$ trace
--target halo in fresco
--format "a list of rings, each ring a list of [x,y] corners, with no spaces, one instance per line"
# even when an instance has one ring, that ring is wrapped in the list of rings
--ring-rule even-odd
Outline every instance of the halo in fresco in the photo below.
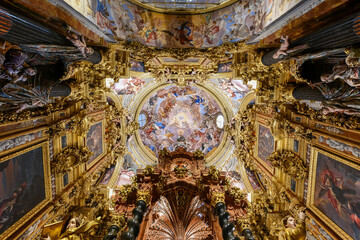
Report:
[[[159,150],[166,148],[171,151],[175,151],[177,146],[182,146],[186,147],[188,151],[194,151],[198,149],[207,154],[214,149],[220,144],[223,134],[223,129],[217,128],[216,123],[216,118],[221,111],[217,102],[206,92],[193,86],[187,86],[183,88],[175,86],[168,86],[154,93],[145,103],[141,111],[147,113],[148,121],[145,127],[139,130],[140,137],[144,145],[151,149],[157,156]]]

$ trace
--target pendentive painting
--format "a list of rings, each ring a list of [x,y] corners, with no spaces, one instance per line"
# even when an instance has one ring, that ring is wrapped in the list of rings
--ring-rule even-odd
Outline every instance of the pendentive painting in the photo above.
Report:
[[[340,228],[339,231],[344,233],[344,238],[360,240],[360,168],[356,165],[348,161],[326,152],[318,149],[313,152],[313,157],[311,186],[312,194],[310,205],[320,216],[325,222],[332,222],[336,228]]]
[[[258,144],[258,157],[262,160],[268,165],[271,166],[271,161],[270,163],[267,159],[271,154],[274,150],[275,143],[272,135],[269,128],[259,125]]]
[[[246,172],[247,175],[250,183],[253,189],[256,190],[262,189],[261,185],[257,177],[255,172],[247,168],[245,168]]]
[[[42,143],[1,159],[0,162],[0,214],[0,239],[3,239],[20,225],[16,224],[16,223],[29,218],[42,206],[48,201],[49,193],[46,192],[49,185],[48,175],[49,177],[48,168],[46,164],[47,148],[47,143]]]
[[[87,146],[93,154],[89,159],[90,160],[86,163],[89,165],[94,162],[95,164],[94,160],[99,158],[104,152],[103,132],[103,122],[99,122],[91,126],[87,134],[86,139],[86,144]]]

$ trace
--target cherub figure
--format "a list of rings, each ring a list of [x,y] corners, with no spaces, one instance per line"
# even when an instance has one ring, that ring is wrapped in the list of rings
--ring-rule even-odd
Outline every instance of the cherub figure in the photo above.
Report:
[[[74,46],[80,51],[85,58],[90,55],[94,53],[94,51],[91,47],[87,47],[86,42],[84,36],[81,35],[77,33],[69,26],[67,28],[67,34],[66,38],[70,41],[71,41]]]
[[[305,240],[306,238],[305,217],[306,217],[305,212],[306,211],[300,211],[298,217],[299,215],[299,223],[296,222],[295,218],[290,215],[286,216],[282,221],[285,228],[285,230],[279,233],[279,240]]]
[[[288,40],[289,36],[281,36],[281,40],[280,41],[282,42],[280,48],[278,50],[273,56],[274,59],[277,59],[282,57],[282,55],[287,56],[287,52],[286,51],[288,50],[289,44]]]

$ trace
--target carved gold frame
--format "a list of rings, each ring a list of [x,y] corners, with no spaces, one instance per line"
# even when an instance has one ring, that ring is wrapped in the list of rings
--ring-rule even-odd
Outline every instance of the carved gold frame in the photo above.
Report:
[[[104,139],[105,133],[105,123],[106,125],[105,119],[101,119],[100,121],[95,121],[97,122],[92,123],[88,131],[89,131],[92,126],[100,122],[102,123],[102,147],[103,151],[102,152],[99,156],[92,160],[92,162],[90,164],[88,163],[89,161],[86,162],[86,167],[89,169],[93,166],[104,156],[105,156],[106,152],[105,137]],[[86,137],[84,137],[84,145],[87,146],[86,143]]]
[[[262,126],[267,128],[270,129],[269,126],[263,124],[258,122],[256,122],[255,125],[256,135],[256,139],[257,137],[255,144],[255,157],[260,164],[268,171],[273,174],[274,174],[274,167],[272,166],[270,166],[263,160],[258,156],[259,136],[259,126],[262,125]],[[274,146],[273,153],[276,149],[276,147],[277,143],[273,135],[274,141]]]
[[[0,235],[0,239],[5,239],[21,227],[27,220],[31,218],[43,208],[46,204],[50,202],[51,198],[51,191],[52,191],[51,187],[49,157],[49,145],[48,140],[44,142],[40,143],[7,156],[0,159],[0,163],[4,162],[13,158],[21,155],[37,148],[42,147],[43,160],[45,191],[45,199],[43,200],[36,206],[18,220]]]
[[[346,165],[359,171],[360,171],[360,166],[349,161],[345,159],[339,157],[331,153],[325,151],[317,147],[312,147],[311,153],[311,157],[309,177],[309,184],[307,200],[306,204],[311,211],[319,218],[325,223],[327,223],[329,228],[333,229],[344,239],[351,239],[351,237],[339,226],[323,213],[314,205],[314,201],[316,178],[316,173],[318,153],[320,153],[332,158],[333,159]]]

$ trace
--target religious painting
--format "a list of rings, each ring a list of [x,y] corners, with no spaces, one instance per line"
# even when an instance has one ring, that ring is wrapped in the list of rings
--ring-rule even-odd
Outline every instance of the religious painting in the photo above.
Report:
[[[248,168],[245,168],[246,173],[248,177],[249,181],[251,185],[254,190],[261,190],[262,188],[256,173]]]
[[[95,16],[97,25],[105,32],[114,35],[116,35],[116,26],[112,9],[111,5],[110,5],[108,0],[97,0],[97,6]]]
[[[131,66],[130,70],[132,71],[141,72],[145,72],[145,69],[144,62],[137,61],[132,59],[130,59],[130,66]]]
[[[128,95],[137,94],[143,87],[145,83],[145,81],[137,77],[131,77],[133,78],[125,79],[119,79],[119,81],[118,82],[113,84],[113,90],[119,95]]]
[[[252,0],[238,1],[224,8],[204,14],[186,15],[165,14],[148,10],[126,1],[94,0],[81,1],[75,0],[65,0],[69,5],[100,28],[107,34],[115,36],[125,40],[139,42],[148,46],[172,48],[205,48],[218,46],[227,42],[235,42],[243,40],[261,32],[274,21],[279,19],[292,9],[303,0]]]
[[[104,125],[103,120],[92,125],[89,130],[86,137],[86,144],[88,148],[89,148],[93,155],[91,156],[90,157],[88,162],[87,163],[88,166],[91,166],[97,162],[104,154],[105,143],[103,137],[105,131],[104,130]]]
[[[48,142],[44,142],[25,149],[0,159],[0,197],[1,201],[0,212],[0,238],[4,239],[19,227],[25,220],[30,218],[48,202],[51,196],[48,157]]]
[[[360,167],[357,165],[349,161],[317,148],[313,148],[310,171],[310,187],[308,199],[308,204],[311,210],[317,214],[323,221],[329,224],[331,228],[336,230],[344,239],[360,239],[360,225],[359,221],[360,217],[360,203],[359,199],[360,187]]]
[[[231,62],[221,63],[218,64],[218,68],[217,73],[222,73],[231,72],[232,70],[231,71],[232,62],[230,61]]]
[[[100,182],[99,180],[99,184],[103,185],[107,185],[109,182],[113,174],[115,169],[115,165],[111,166],[111,167],[106,169],[101,177]]]
[[[258,157],[262,160],[270,167],[271,167],[271,162],[267,161],[267,158],[271,155],[275,148],[275,144],[274,139],[271,133],[270,129],[260,124],[259,123],[258,132],[258,140],[257,153]]]
[[[243,180],[242,177],[239,172],[235,171],[230,171],[229,173],[228,171],[226,176],[230,181],[230,185],[231,187],[235,187],[240,189],[244,191],[246,191],[246,188]]]
[[[214,151],[219,146],[222,139],[224,130],[217,127],[215,116],[223,111],[212,95],[209,95],[206,91],[193,86],[180,87],[172,85],[161,89],[151,95],[145,102],[142,108],[141,112],[146,112],[148,121],[144,128],[139,129],[139,133],[143,144],[152,152],[157,156],[159,151],[165,148],[171,151],[175,151],[177,147],[183,147],[190,151],[200,150],[206,155]]]
[[[242,82],[244,81],[240,80],[236,80],[227,78],[218,79],[218,80],[220,88],[225,94],[226,95],[233,100],[238,101],[238,100],[242,100],[246,94],[250,91],[247,85]]]

